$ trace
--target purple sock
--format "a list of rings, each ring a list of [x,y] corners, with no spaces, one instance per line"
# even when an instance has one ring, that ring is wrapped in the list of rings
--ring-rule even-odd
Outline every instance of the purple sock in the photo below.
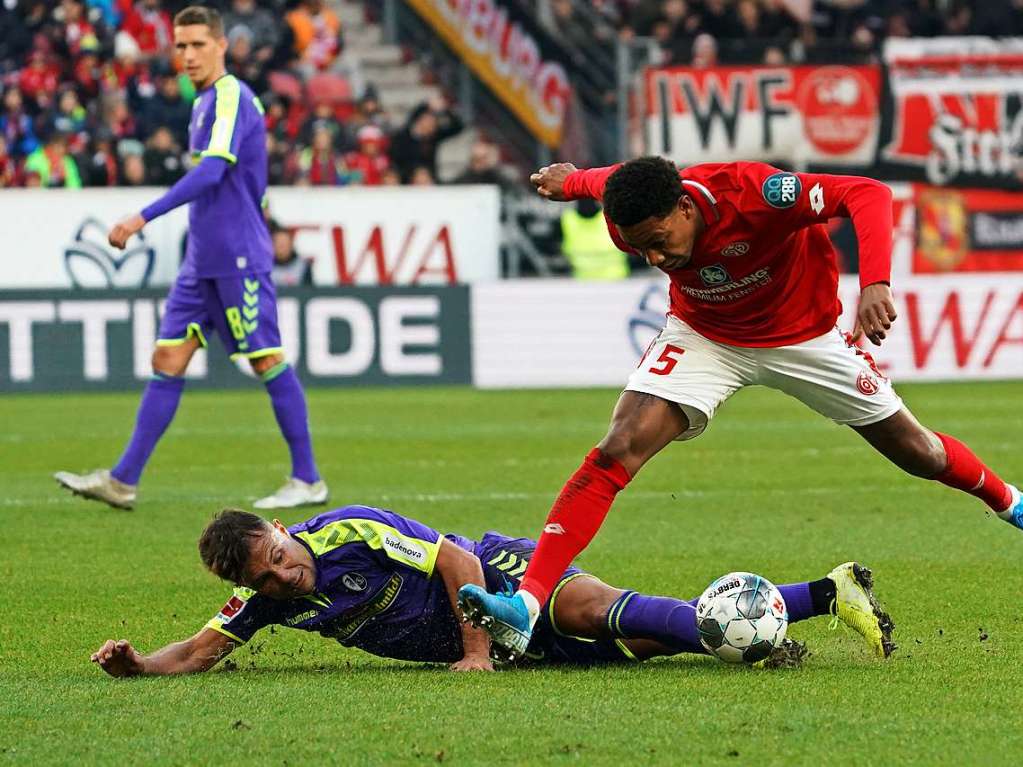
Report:
[[[313,456],[306,403],[302,387],[293,369],[285,363],[280,363],[263,374],[262,379],[270,396],[273,408],[280,430],[288,445],[292,463],[291,476],[312,484],[320,479]]]
[[[614,602],[608,612],[607,624],[613,636],[624,638],[639,638],[652,639],[684,652],[706,654],[700,642],[696,619],[696,608],[699,598],[684,601],[668,597],[647,596],[634,592],[628,592]],[[790,624],[827,613],[814,605],[810,583],[803,582],[778,586],[785,601]]]
[[[683,652],[707,654],[700,642],[695,616],[695,599],[692,603],[668,597],[648,596],[633,592],[627,592],[613,603],[607,614],[607,624],[613,636],[624,638],[655,640]]]
[[[786,605],[789,623],[801,621],[822,614],[815,609],[811,595],[810,584],[806,582],[787,584],[778,586]]]
[[[149,458],[158,442],[174,417],[185,385],[185,378],[156,374],[147,385],[141,400],[132,437],[115,467],[111,471],[112,477],[126,484],[136,485]]]

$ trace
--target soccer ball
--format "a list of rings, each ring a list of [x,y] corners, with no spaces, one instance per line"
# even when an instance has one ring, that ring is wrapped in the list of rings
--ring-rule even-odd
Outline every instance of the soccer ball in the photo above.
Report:
[[[716,579],[704,592],[697,604],[696,617],[701,643],[708,652],[728,663],[754,663],[769,656],[772,650],[781,645],[785,637],[788,623],[787,609],[780,591],[771,583],[760,576],[745,572],[734,572]]]

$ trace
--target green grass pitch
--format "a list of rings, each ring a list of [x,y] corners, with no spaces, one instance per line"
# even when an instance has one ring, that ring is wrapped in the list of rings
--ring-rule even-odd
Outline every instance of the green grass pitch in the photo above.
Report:
[[[1023,747],[1021,728],[1023,536],[984,512],[979,501],[902,475],[856,438],[777,392],[741,391],[697,441],[668,448],[631,484],[580,563],[612,584],[689,598],[725,571],[748,568],[778,582],[819,577],[839,562],[856,557],[874,569],[879,593],[895,619],[900,650],[886,664],[870,659],[857,637],[820,619],[791,629],[814,653],[802,669],[764,673],[693,656],[598,670],[537,670],[468,675],[381,660],[298,631],[265,632],[233,655],[239,669],[183,678],[109,679],[87,657],[106,638],[129,638],[144,652],[195,632],[222,604],[229,590],[201,568],[194,541],[211,512],[225,505],[243,505],[276,486],[286,472],[285,453],[264,395],[255,387],[249,392],[187,392],[177,420],[149,466],[136,512],[118,512],[63,495],[49,477],[52,471],[110,465],[130,431],[138,394],[0,397],[0,606],[0,764],[340,764],[730,764],[1017,764]],[[335,501],[387,506],[449,532],[535,534],[558,488],[604,431],[615,391],[501,392],[422,388],[309,392],[315,444]],[[1008,479],[1023,480],[1023,383],[903,386],[902,393],[924,423],[963,438]]]

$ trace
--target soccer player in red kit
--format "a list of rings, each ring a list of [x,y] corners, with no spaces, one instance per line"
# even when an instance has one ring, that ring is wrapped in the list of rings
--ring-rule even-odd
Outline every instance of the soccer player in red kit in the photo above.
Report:
[[[692,439],[704,431],[717,408],[740,387],[759,384],[786,392],[835,422],[850,426],[885,457],[910,474],[937,481],[977,497],[1002,519],[1023,529],[1023,504],[1019,490],[1004,482],[959,440],[921,426],[871,359],[835,326],[840,313],[837,260],[824,226],[831,217],[850,217],[859,240],[861,293],[855,330],[879,346],[897,317],[889,284],[892,237],[891,191],[882,183],[862,177],[784,172],[758,161],[696,165],[680,170],[665,158],[643,157],[614,167],[579,170],[567,162],[542,168],[530,178],[543,198],[560,201],[588,198],[602,201],[610,235],[620,250],[640,255],[670,277],[670,309],[665,326],[630,377],[614,411],[608,432],[565,485],[554,504],[518,591],[513,596],[493,595],[472,584],[459,590],[463,612],[510,654],[519,656],[527,644],[537,615],[561,573],[595,536],[613,501],[648,460],[672,441]]]

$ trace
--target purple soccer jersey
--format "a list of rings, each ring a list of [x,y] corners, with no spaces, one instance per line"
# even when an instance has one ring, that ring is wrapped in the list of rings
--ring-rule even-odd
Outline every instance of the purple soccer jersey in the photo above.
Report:
[[[389,511],[362,506],[351,506],[331,511],[289,527],[290,534],[310,551],[316,562],[316,581],[314,594],[291,600],[273,600],[241,587],[207,626],[243,643],[265,625],[276,624],[319,633],[347,645],[389,658],[424,661],[454,661],[461,657],[460,629],[452,611],[442,579],[433,572],[442,536],[427,526]]]
[[[287,528],[314,556],[317,572],[314,594],[296,599],[275,600],[240,587],[207,626],[239,642],[246,642],[261,628],[273,624],[311,631],[382,657],[427,662],[454,662],[462,657],[461,631],[441,577],[433,571],[443,538],[480,558],[488,590],[504,590],[516,587],[535,546],[535,541],[488,532],[478,542],[456,535],[443,536],[426,525],[386,510],[353,505],[327,512]],[[619,642],[580,640],[557,633],[546,608],[536,626],[527,656],[534,660],[588,664],[624,660],[629,657]],[[584,574],[572,567],[564,575],[562,583]]]
[[[272,246],[262,209],[267,183],[266,133],[262,106],[248,85],[228,73],[200,92],[194,101],[189,130],[189,147],[193,158],[218,157],[231,163],[222,181],[193,200],[189,208],[189,235],[185,261],[182,270],[201,278],[233,277],[268,272],[272,269]]]

